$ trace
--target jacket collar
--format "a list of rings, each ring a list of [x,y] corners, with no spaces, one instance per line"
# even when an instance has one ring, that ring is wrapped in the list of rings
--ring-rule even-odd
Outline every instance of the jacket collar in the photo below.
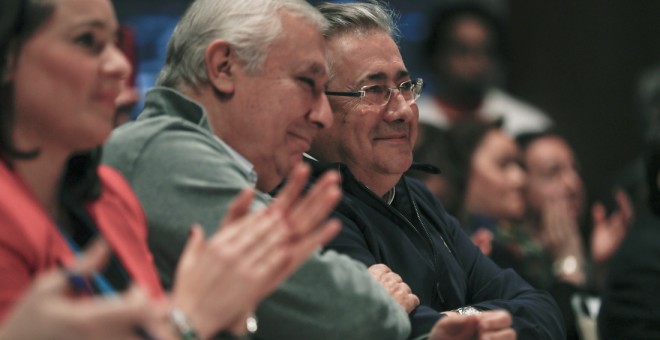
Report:
[[[145,106],[143,112],[139,115],[138,120],[162,116],[167,116],[181,118],[195,125],[202,127],[208,131],[212,132],[206,115],[206,111],[202,105],[192,100],[181,93],[173,89],[165,87],[155,87],[148,92],[145,97]]]

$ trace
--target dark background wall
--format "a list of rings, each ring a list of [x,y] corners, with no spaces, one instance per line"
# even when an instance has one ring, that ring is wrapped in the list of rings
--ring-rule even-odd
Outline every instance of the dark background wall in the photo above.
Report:
[[[507,74],[503,86],[514,94],[546,111],[569,137],[576,147],[591,198],[609,194],[609,184],[625,163],[635,158],[643,146],[642,127],[634,106],[634,94],[636,82],[642,71],[660,62],[660,0],[586,0],[554,1],[505,0],[481,0],[506,22],[510,45],[510,59],[505,63]],[[138,81],[144,90],[152,86],[163,59],[167,40],[178,18],[190,0],[114,0],[119,19],[135,28],[140,46],[139,54],[142,60]],[[400,26],[404,36],[400,44],[407,65],[413,74],[431,79],[420,55],[421,41],[428,35],[428,22],[431,9],[449,0],[390,0],[391,6],[401,12]]]
[[[510,6],[510,35],[512,43],[511,59],[509,63],[509,88],[513,92],[545,109],[573,141],[577,149],[589,188],[593,195],[607,194],[607,184],[626,162],[636,157],[643,144],[641,123],[635,105],[635,87],[641,72],[660,62],[660,1],[647,0],[629,1],[622,0],[612,1],[540,1],[512,0]]]

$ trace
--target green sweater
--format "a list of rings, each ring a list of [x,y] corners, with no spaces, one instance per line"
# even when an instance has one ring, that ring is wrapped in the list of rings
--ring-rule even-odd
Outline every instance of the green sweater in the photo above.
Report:
[[[132,186],[144,208],[149,226],[149,242],[162,282],[167,289],[171,287],[176,265],[187,238],[189,226],[194,222],[200,223],[208,235],[213,233],[234,197],[245,187],[254,185],[255,179],[227,145],[213,134],[206,119],[204,108],[174,90],[166,88],[155,88],[147,94],[144,110],[136,122],[127,124],[114,131],[104,150],[103,162],[121,171]],[[365,266],[343,255],[330,251],[315,254],[271,295],[262,301],[256,313],[259,321],[258,339],[405,339],[410,331],[409,319],[405,312],[368,273]],[[260,192],[254,203],[258,205],[267,205],[271,197]]]

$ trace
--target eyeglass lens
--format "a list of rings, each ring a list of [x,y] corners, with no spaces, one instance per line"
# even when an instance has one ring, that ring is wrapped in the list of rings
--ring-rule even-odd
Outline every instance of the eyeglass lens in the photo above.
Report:
[[[389,101],[394,90],[398,90],[406,101],[406,102],[411,103],[417,99],[421,91],[421,86],[417,82],[407,81],[402,83],[397,87],[389,87],[382,85],[374,85],[363,88],[364,93],[363,102],[370,105],[386,105]]]

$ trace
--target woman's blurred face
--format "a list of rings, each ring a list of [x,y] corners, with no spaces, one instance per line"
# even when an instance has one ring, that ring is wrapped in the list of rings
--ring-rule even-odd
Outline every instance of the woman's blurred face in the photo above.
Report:
[[[113,117],[115,110],[115,100],[120,90],[121,82],[129,73],[131,66],[115,45],[118,26],[110,0],[53,0],[54,12],[24,44],[9,76],[15,90],[15,123],[13,137],[18,149],[57,149],[67,152],[94,148],[105,140],[113,127]]]
[[[470,175],[468,182],[466,194],[466,210],[471,213],[483,214],[498,219],[514,219],[521,218],[525,211],[525,203],[523,193],[526,177],[520,165],[518,148],[513,140],[501,130],[494,129],[486,133],[472,155]]]

